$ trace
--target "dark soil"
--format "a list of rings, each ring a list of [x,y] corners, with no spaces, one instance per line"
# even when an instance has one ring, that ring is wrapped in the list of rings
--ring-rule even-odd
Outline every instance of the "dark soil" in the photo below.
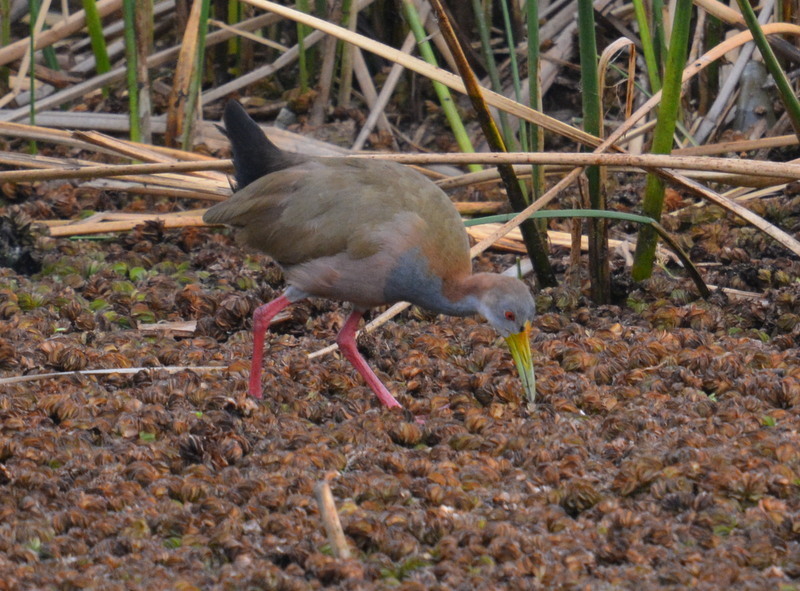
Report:
[[[753,299],[717,293],[709,301],[700,300],[680,269],[667,265],[645,284],[635,285],[615,258],[617,305],[594,307],[579,290],[565,287],[540,293],[533,345],[539,397],[534,409],[522,401],[513,363],[501,340],[482,320],[435,317],[414,308],[359,341],[365,355],[408,411],[385,411],[349,365],[335,354],[309,362],[306,355],[333,342],[347,311],[337,304],[314,300],[293,307],[291,319],[274,327],[267,339],[263,402],[245,395],[253,308],[281,292],[281,273],[265,256],[240,252],[226,233],[204,229],[165,230],[151,223],[128,233],[89,241],[30,236],[29,221],[87,209],[141,208],[124,197],[94,193],[55,183],[14,190],[16,205],[4,207],[3,238],[18,244],[25,261],[0,269],[0,373],[3,377],[80,369],[148,367],[134,375],[70,376],[0,386],[0,589],[306,589],[319,587],[429,589],[795,589],[800,570],[800,264],[763,236],[709,208],[691,208],[667,222],[681,237],[709,283],[758,293]],[[311,489],[328,476],[355,558],[343,562],[332,557]],[[787,195],[755,206],[798,235],[798,198]],[[142,335],[136,323],[197,319],[193,338]],[[514,259],[494,253],[475,263],[483,269],[507,266]],[[226,366],[226,371],[187,370],[169,374],[159,366]],[[552,259],[563,273],[568,253],[554,249]],[[412,415],[428,418],[420,427]]]

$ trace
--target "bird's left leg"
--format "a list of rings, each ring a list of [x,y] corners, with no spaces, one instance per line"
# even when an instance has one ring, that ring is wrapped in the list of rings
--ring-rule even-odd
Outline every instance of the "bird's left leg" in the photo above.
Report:
[[[261,377],[263,353],[265,334],[268,329],[273,318],[281,311],[294,301],[287,296],[287,292],[272,301],[257,308],[254,313],[253,318],[253,350],[249,383],[249,394],[254,397],[260,399],[262,398]]]
[[[400,404],[392,395],[369,366],[358,350],[355,339],[355,335],[359,322],[365,312],[356,308],[347,319],[337,337],[337,343],[342,353],[362,376],[384,406],[391,408],[396,407],[403,408]]]

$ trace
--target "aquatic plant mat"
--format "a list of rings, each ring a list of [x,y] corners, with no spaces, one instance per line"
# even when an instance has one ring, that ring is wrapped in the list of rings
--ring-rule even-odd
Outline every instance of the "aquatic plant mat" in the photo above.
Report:
[[[594,3],[599,61],[604,70],[602,140],[583,131],[574,2],[541,2],[532,19],[518,2],[448,2],[456,33],[508,144],[509,155],[489,153],[428,2],[336,2],[331,12],[307,14],[266,1],[202,2],[41,2],[39,19],[11,10],[10,29],[0,28],[0,137],[0,589],[408,589],[800,589],[800,194],[797,137],[778,91],[750,68],[749,38],[741,15],[711,0],[695,3],[680,113],[672,155],[648,155],[659,99],[644,92],[658,77],[615,53],[646,24],[645,62],[658,64],[672,5],[648,12],[613,0]],[[510,164],[531,197],[528,210],[588,208],[590,187],[580,174],[586,166],[602,166],[607,210],[639,214],[647,171],[667,180],[661,223],[713,292],[704,300],[671,249],[658,247],[652,277],[637,283],[630,277],[639,224],[622,218],[608,221],[608,303],[593,303],[582,219],[558,217],[542,222],[557,287],[535,287],[517,221],[470,227],[476,269],[525,275],[540,311],[531,330],[538,404],[527,405],[503,340],[482,320],[438,317],[413,307],[373,311],[358,347],[408,412],[386,411],[332,344],[349,310],[336,303],[314,299],[287,308],[267,334],[262,401],[246,397],[253,310],[285,288],[281,270],[265,255],[240,250],[226,229],[202,225],[202,210],[231,194],[228,142],[215,126],[227,97],[236,96],[281,147],[313,155],[367,157],[362,148],[412,163],[446,189],[465,219],[512,212],[494,163]],[[540,24],[542,109],[534,110],[517,72],[527,72],[526,17]],[[798,68],[795,25],[775,21],[768,1],[758,8],[764,29],[787,72]],[[416,18],[440,68],[422,60],[402,12]],[[139,140],[129,141],[133,93]],[[731,66],[716,71],[713,61],[724,55]],[[544,135],[527,134],[533,121]]]

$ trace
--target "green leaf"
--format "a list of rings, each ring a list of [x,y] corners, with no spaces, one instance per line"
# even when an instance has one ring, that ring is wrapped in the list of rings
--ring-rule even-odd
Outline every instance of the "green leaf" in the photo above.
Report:
[[[92,301],[89,305],[90,311],[96,312],[105,308],[109,305],[107,301],[101,298],[99,298]]]
[[[171,549],[176,549],[182,547],[182,538],[177,536],[173,536],[164,540],[163,544],[166,548]]]
[[[133,281],[137,281],[147,276],[147,271],[142,267],[132,267],[128,272],[129,278]]]
[[[122,262],[118,262],[111,265],[111,269],[115,272],[121,275],[127,275],[128,267],[126,263]]]

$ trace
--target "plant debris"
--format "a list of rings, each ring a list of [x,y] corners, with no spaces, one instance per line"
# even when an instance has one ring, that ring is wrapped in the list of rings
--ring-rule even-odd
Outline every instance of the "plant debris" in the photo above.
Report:
[[[242,252],[226,230],[175,225],[177,217],[229,193],[222,174],[4,182],[0,191],[0,589],[132,589],[522,589],[797,589],[800,569],[800,261],[777,242],[717,206],[704,205],[677,184],[668,189],[662,221],[716,291],[703,301],[675,261],[664,258],[649,281],[634,284],[626,262],[636,225],[610,221],[612,305],[591,305],[586,275],[567,250],[574,222],[549,220],[567,242],[552,243],[549,254],[561,286],[539,292],[532,341],[538,396],[534,408],[523,398],[513,361],[500,337],[479,318],[443,318],[413,307],[359,339],[359,348],[409,414],[385,409],[339,353],[308,358],[334,341],[349,311],[334,302],[312,299],[293,305],[267,334],[262,401],[247,395],[253,309],[285,289],[281,270],[262,254]],[[280,122],[272,132],[295,151],[323,155],[347,151],[308,138],[313,132],[350,148],[450,151],[456,148],[435,92],[423,74],[393,79],[390,63],[370,52],[353,53],[363,100],[353,94],[343,70],[324,68],[303,92],[292,60],[302,26],[248,9],[233,18],[241,32],[269,27],[289,50],[278,54],[217,25],[208,37],[195,150],[208,154],[228,147],[213,129],[227,96],[239,94],[251,113]],[[64,68],[60,90],[36,95],[38,128],[3,122],[3,168],[49,168],[135,160],[158,163],[178,156],[150,146],[125,144],[96,132],[127,133],[131,108],[121,69],[102,79],[91,74],[91,48],[83,30],[73,35],[55,12],[46,22]],[[581,119],[579,68],[572,68],[575,6],[556,2],[541,17],[543,111],[552,116],[545,149],[562,149],[583,132],[557,122]],[[782,115],[764,140],[707,116],[717,79],[707,71],[687,87],[685,128],[703,112],[723,144],[681,148],[683,155],[722,154],[754,161],[792,161],[798,152]],[[156,3],[151,96],[155,142],[161,143],[173,91],[182,94],[173,73],[188,29],[185,3]],[[771,180],[697,176],[717,188],[734,181],[733,198],[795,239],[800,235],[800,183],[741,193]],[[405,22],[392,3],[376,3],[356,23],[371,38],[403,42]],[[604,90],[604,116],[618,131],[628,115],[626,75],[612,67]],[[642,177],[615,171],[607,187],[611,210],[638,211]],[[330,543],[314,493],[320,482],[329,482],[350,557]],[[615,2],[599,11],[599,49],[638,26]],[[507,199],[487,179],[460,188],[456,201],[495,212]],[[14,42],[3,49],[3,63],[21,71],[31,25],[12,19]],[[509,97],[514,83],[506,31],[492,31],[490,40]],[[449,7],[466,41],[477,32],[470,3],[451,2]],[[473,264],[483,272],[514,267],[514,256],[486,251]],[[393,96],[370,117],[369,81]],[[30,107],[21,96],[3,112],[10,121],[27,117]],[[337,78],[347,87],[334,102],[317,89]],[[123,40],[110,33],[115,63],[122,59]],[[41,157],[24,154],[27,141],[38,141]],[[309,125],[315,112],[329,115],[324,125]],[[464,43],[475,65],[483,61],[471,43]],[[583,203],[566,190],[562,206]],[[142,224],[133,214],[163,216]],[[693,46],[714,45],[704,33]],[[462,117],[475,129],[468,107]]]
[[[480,320],[436,317],[415,308],[358,341],[369,360],[412,414],[427,416],[423,426],[382,408],[348,364],[335,355],[308,361],[306,354],[332,343],[347,311],[335,303],[313,299],[290,308],[291,314],[268,333],[263,403],[246,397],[252,309],[282,289],[282,272],[263,255],[242,252],[223,231],[143,224],[129,234],[88,240],[37,238],[41,270],[32,276],[7,267],[0,271],[0,370],[4,376],[97,368],[148,367],[133,375],[63,377],[0,386],[0,563],[4,588],[83,588],[102,578],[108,588],[204,588],[225,586],[291,589],[391,585],[403,588],[596,588],[720,586],[755,589],[789,583],[800,576],[800,431],[799,266],[746,228],[707,218],[693,226],[694,253],[715,285],[762,292],[759,297],[698,299],[689,283],[661,272],[640,286],[618,281],[619,305],[591,307],[581,291],[566,287],[540,293],[533,345],[540,403],[531,410],[522,398],[511,360],[494,331]],[[353,559],[332,558],[312,490],[331,470],[341,475],[330,482]],[[194,336],[137,331],[138,323],[198,321]],[[51,215],[33,199],[6,211],[1,227],[22,227],[23,211]],[[511,265],[510,255],[486,254],[475,263],[481,270]],[[166,365],[225,366],[225,372],[159,370]],[[562,273],[569,255],[559,250],[553,257]],[[80,208],[89,206],[90,194],[77,196]]]

